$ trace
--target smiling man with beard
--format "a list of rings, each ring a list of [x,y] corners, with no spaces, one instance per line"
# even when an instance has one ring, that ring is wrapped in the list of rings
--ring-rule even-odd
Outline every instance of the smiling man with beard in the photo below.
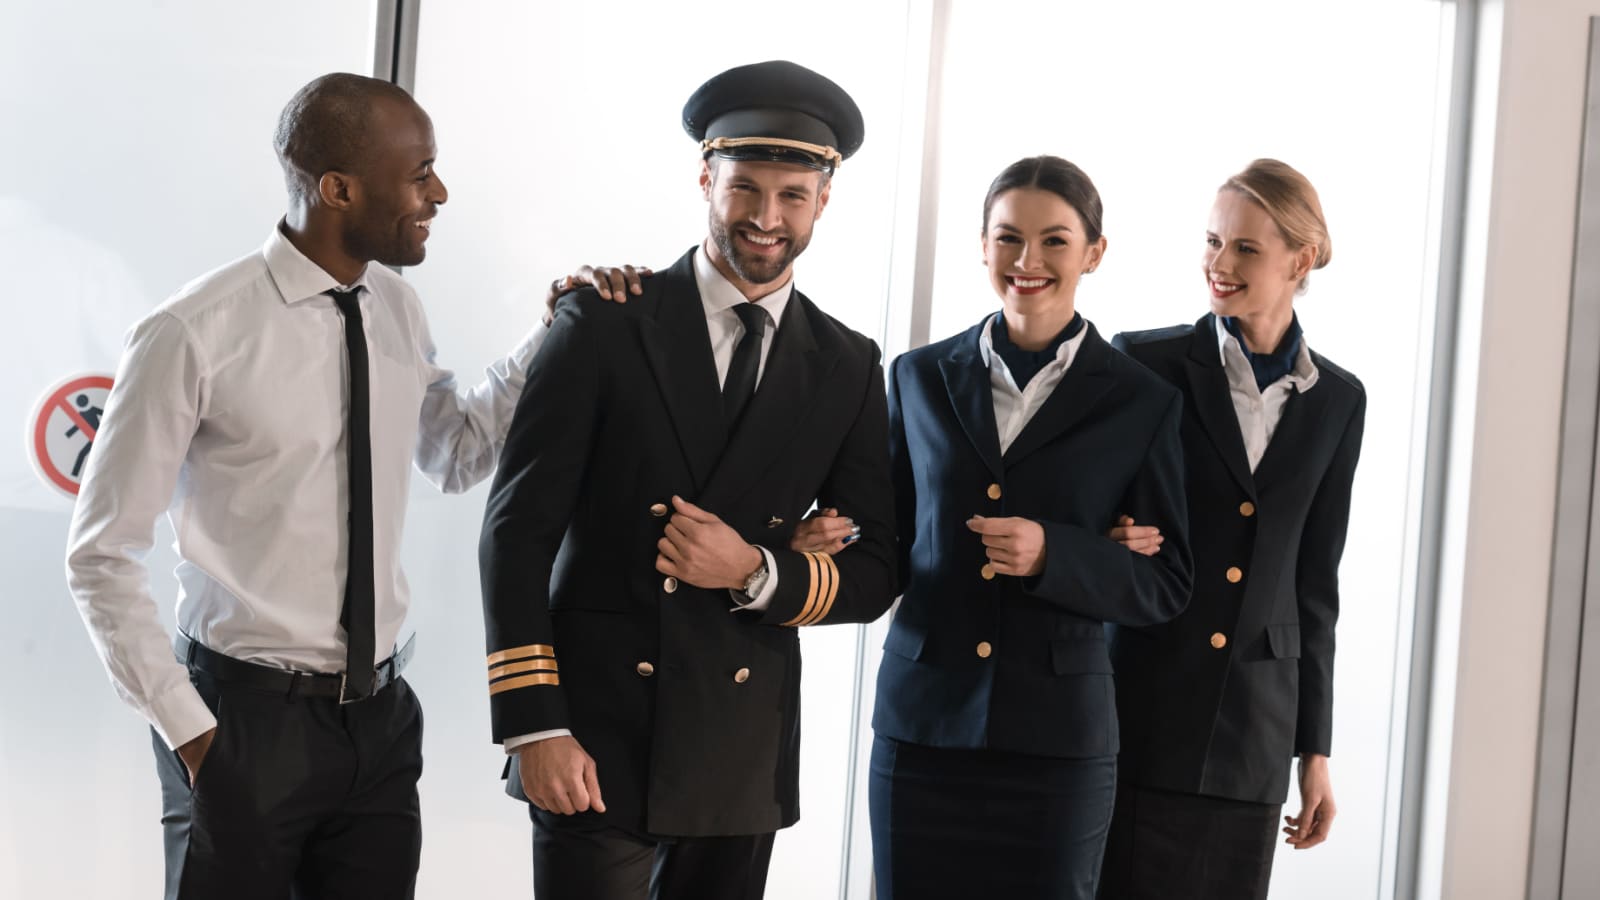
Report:
[[[793,268],[826,204],[834,171],[863,141],[861,116],[850,96],[827,78],[788,62],[768,62],[724,71],[697,90],[684,108],[684,125],[703,152],[700,183],[709,207],[708,236],[625,304],[604,302],[592,289],[569,295],[559,303],[547,343],[530,370],[488,506],[480,547],[494,739],[512,753],[507,792],[530,803],[537,898],[745,900],[762,896],[775,831],[797,821],[800,688],[799,626],[870,621],[894,599],[894,532],[883,377],[877,346],[824,314],[794,287]],[[839,557],[787,549],[793,529],[814,502],[825,508],[849,496],[859,531],[859,548]]]
[[[400,675],[413,645],[404,637],[408,595],[398,556],[412,464],[445,491],[463,491],[490,473],[543,328],[536,329],[474,389],[464,391],[438,363],[422,307],[408,284],[384,266],[421,264],[431,224],[448,195],[435,169],[431,119],[403,90],[385,81],[333,73],[302,87],[282,112],[275,143],[288,187],[288,210],[260,249],[193,281],[132,329],[91,455],[69,537],[68,576],[84,619],[120,694],[151,722],[162,789],[168,898],[412,897],[421,839],[417,782],[421,769],[422,719],[417,699]],[[177,647],[160,621],[142,559],[153,540],[153,522],[169,505],[180,557]]]

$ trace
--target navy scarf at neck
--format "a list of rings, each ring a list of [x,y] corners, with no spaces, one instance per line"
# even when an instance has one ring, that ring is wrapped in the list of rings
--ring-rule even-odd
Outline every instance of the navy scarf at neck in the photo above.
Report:
[[[1048,364],[1055,360],[1062,344],[1078,335],[1084,329],[1085,321],[1080,314],[1076,314],[1063,330],[1042,349],[1037,351],[1027,351],[1014,344],[1010,339],[1004,313],[996,315],[990,334],[993,351],[999,354],[1020,390],[1024,389],[1029,381]]]
[[[1259,390],[1264,391],[1267,386],[1292,373],[1299,354],[1302,341],[1302,330],[1295,315],[1276,349],[1269,353],[1257,353],[1250,351],[1246,345],[1237,321],[1234,317],[1218,317],[1223,326],[1238,342],[1241,350],[1251,366]]]

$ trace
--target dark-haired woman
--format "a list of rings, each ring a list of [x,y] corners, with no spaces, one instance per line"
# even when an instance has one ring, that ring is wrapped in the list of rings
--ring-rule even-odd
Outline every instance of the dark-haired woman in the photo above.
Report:
[[[1334,627],[1339,605],[1337,576],[1364,422],[1365,390],[1355,377],[1309,349],[1292,306],[1311,272],[1331,259],[1331,244],[1316,192],[1301,173],[1276,160],[1258,160],[1220,187],[1207,227],[1203,265],[1213,311],[1191,326],[1118,335],[1115,344],[1184,393],[1183,438],[1195,577],[1193,598],[1183,615],[1161,626],[1115,629],[1112,640],[1122,734],[1117,802],[1099,893],[1108,900],[1247,900],[1266,897],[1281,808],[1287,796],[1290,758],[1298,757],[1301,811],[1286,819],[1287,844],[1306,849],[1325,840],[1335,813],[1328,768],[1331,746]],[[1157,554],[1140,525],[1133,514],[1113,535]]]
[[[890,374],[891,453],[896,476],[903,599],[885,644],[877,688],[870,795],[876,885],[879,898],[1093,898],[1114,795],[1118,731],[1104,622],[1154,626],[1179,614],[1191,588],[1180,442],[1180,392],[1112,349],[1074,309],[1079,278],[1099,265],[1105,251],[1099,194],[1083,171],[1058,157],[1035,157],[1012,164],[995,179],[984,202],[982,256],[1002,308],[963,333],[899,356]],[[1166,541],[1153,557],[1134,552],[1106,536],[1121,512],[1161,529]]]

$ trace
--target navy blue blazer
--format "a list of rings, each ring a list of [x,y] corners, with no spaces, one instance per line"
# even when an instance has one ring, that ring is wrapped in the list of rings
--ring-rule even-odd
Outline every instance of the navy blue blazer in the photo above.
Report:
[[[1158,627],[1116,629],[1112,640],[1124,742],[1118,773],[1125,781],[1146,787],[1273,804],[1286,800],[1292,754],[1332,752],[1334,630],[1339,606],[1338,569],[1345,541],[1353,478],[1363,437],[1365,392],[1359,379],[1313,352],[1320,379],[1307,392],[1291,394],[1268,447],[1254,472],[1250,470],[1219,352],[1214,317],[1208,314],[1194,325],[1117,335],[1115,345],[1185,392],[1183,438],[1196,575],[1192,602],[1181,617]]]
[[[946,748],[987,748],[1063,758],[1113,755],[1118,748],[1114,693],[1103,622],[1151,625],[1176,617],[1187,601],[1192,581],[1179,428],[1182,404],[1179,392],[1106,344],[1091,325],[1067,374],[1005,453],[1001,454],[988,371],[979,348],[983,323],[963,333],[898,357],[889,380],[890,452],[894,472],[903,599],[884,646],[873,725],[878,734],[898,740]],[[1026,517],[1040,522],[1046,536],[1046,563],[1040,575],[1023,579],[989,572],[981,539],[965,523],[973,515]],[[1160,554],[1150,558],[1130,551],[1105,536],[1123,513],[1160,527],[1167,538]]]

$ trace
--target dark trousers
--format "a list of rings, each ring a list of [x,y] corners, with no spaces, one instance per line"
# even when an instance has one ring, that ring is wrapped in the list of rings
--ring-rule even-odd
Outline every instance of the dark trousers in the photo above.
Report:
[[[878,736],[872,750],[869,790],[876,896],[881,900],[970,900],[989,897],[1010,900],[1092,900],[1111,813],[1116,777],[1116,758],[1059,759],[988,750],[941,749],[896,741]]]
[[[167,900],[387,900],[413,897],[421,840],[417,783],[421,773],[422,716],[418,700],[402,678],[371,698],[342,707],[332,698],[288,697],[221,681],[191,668],[191,680],[219,720],[215,737],[192,788],[180,758],[156,735],[155,754],[162,788]]]
[[[1168,900],[1176,896],[1198,900],[1266,900],[1281,806],[1141,788],[1124,783],[1118,785],[1115,810],[1105,857],[1099,897],[1103,900]]]
[[[529,804],[533,828],[533,864],[535,900],[758,900],[763,896],[774,838],[772,832],[756,835],[659,839],[638,836],[605,824],[591,815],[566,816],[546,812]]]

